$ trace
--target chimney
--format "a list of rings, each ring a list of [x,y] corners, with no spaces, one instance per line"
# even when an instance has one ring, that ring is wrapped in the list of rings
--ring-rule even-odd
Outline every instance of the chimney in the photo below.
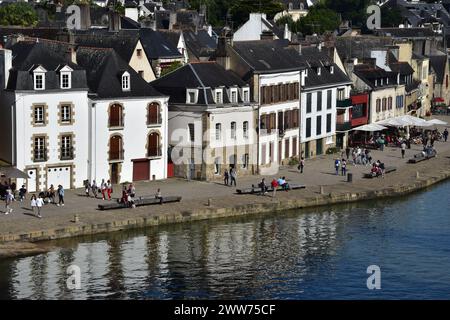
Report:
[[[174,25],[176,25],[177,21],[177,13],[175,12],[170,12],[169,23],[169,30],[173,30],[174,29]]]
[[[90,6],[89,4],[81,4],[79,5],[80,11],[80,24],[81,30],[86,30],[90,29],[91,25]]]
[[[302,70],[301,73],[301,86],[305,86],[305,82],[307,75],[306,69],[304,70]]]
[[[10,70],[12,67],[12,51],[7,49],[0,49],[0,88],[2,89],[6,89],[8,83]]]
[[[231,60],[227,52],[227,45],[233,45],[229,43],[228,39],[233,37],[221,35],[218,39],[218,42],[216,52],[216,62],[227,70],[231,70]]]
[[[72,63],[77,64],[76,53],[76,47],[75,40],[74,36],[72,32],[70,32],[69,35],[69,48],[68,52],[69,54],[69,58]]]
[[[112,32],[116,32],[120,31],[121,27],[121,23],[120,14],[112,10],[110,10],[109,13],[109,31]]]

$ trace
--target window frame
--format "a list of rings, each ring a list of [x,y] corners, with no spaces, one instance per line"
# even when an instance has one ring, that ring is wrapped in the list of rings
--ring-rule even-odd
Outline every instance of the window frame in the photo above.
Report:
[[[124,72],[121,77],[121,85],[122,91],[130,91],[131,89],[131,83],[130,74],[128,72]]]

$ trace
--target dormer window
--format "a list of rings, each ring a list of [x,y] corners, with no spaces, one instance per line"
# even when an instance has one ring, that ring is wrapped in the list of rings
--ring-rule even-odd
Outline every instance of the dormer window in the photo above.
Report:
[[[33,71],[34,89],[35,90],[45,90],[45,75],[46,71],[43,67],[39,66]]]
[[[130,89],[130,74],[128,72],[124,72],[121,78],[121,83],[123,92],[124,91],[129,91]]]
[[[238,98],[237,89],[231,89],[230,92],[231,90],[230,97],[231,99],[231,103],[236,103],[238,102]]]
[[[215,103],[218,104],[222,104],[223,102],[223,94],[222,89],[216,89],[215,92]]]
[[[60,70],[60,85],[61,89],[70,89],[71,87],[71,72],[74,70],[67,66],[66,66],[61,69]]]
[[[317,75],[320,76],[321,74],[321,67],[318,67],[317,70]]]
[[[247,103],[248,102],[250,101],[250,97],[249,90],[248,88],[244,88],[243,91],[243,101]]]
[[[199,90],[193,89],[187,89],[186,99],[186,103],[189,104],[193,104],[197,103],[198,91]]]
[[[334,66],[330,66],[330,74],[334,74]]]
[[[375,79],[375,86],[376,88],[378,84],[378,80],[376,79]]]

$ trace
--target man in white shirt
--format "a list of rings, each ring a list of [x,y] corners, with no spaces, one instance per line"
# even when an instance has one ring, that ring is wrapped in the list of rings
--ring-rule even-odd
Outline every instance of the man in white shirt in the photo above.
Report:
[[[38,215],[39,218],[42,218],[41,213],[41,208],[42,208],[44,204],[44,200],[39,196],[36,200],[36,203]]]

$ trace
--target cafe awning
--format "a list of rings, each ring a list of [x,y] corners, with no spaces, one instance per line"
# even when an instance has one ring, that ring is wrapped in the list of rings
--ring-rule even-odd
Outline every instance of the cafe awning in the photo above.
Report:
[[[351,130],[355,131],[366,131],[368,132],[381,131],[388,128],[378,124],[372,123],[373,124],[368,124],[360,126],[361,127],[357,127]]]
[[[24,179],[28,179],[29,177],[26,173],[14,167],[0,167],[0,177],[2,177],[10,179],[19,178]]]
[[[436,97],[438,98],[434,98],[433,101],[433,102],[440,103],[445,103],[445,100],[441,97]]]

